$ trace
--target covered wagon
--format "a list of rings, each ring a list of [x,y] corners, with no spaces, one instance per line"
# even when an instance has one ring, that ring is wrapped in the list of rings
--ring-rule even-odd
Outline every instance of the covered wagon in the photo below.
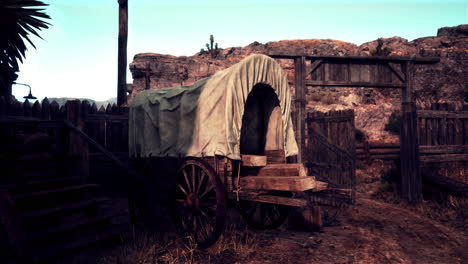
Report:
[[[285,220],[291,206],[307,206],[307,200],[292,194],[307,191],[317,191],[326,188],[326,183],[316,181],[314,176],[308,176],[303,164],[287,163],[287,158],[298,154],[298,147],[295,139],[291,117],[291,96],[286,75],[275,60],[265,55],[252,55],[231,67],[199,81],[192,85],[143,91],[136,96],[131,103],[129,115],[129,154],[135,160],[156,160],[163,164],[177,164],[173,170],[163,169],[175,182],[172,190],[167,190],[173,197],[172,215],[179,231],[185,234],[193,234],[200,246],[209,246],[217,240],[223,229],[228,199],[236,202],[242,215],[248,223],[257,228],[275,228]]]

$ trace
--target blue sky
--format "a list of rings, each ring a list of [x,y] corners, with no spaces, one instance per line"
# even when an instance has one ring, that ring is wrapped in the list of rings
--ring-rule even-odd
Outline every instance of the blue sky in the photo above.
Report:
[[[251,0],[223,1],[201,0],[169,0],[165,1],[145,0],[129,0],[129,19],[128,64],[136,53],[151,52],[175,55],[193,55],[208,43],[209,35],[213,34],[220,47],[244,46],[256,41],[263,43],[287,39],[331,38],[359,44],[381,37],[401,36],[410,40],[421,37],[436,35],[438,28],[468,23],[468,1],[432,0],[370,0],[364,1],[342,0]],[[118,7],[117,0],[41,0],[50,5],[46,9],[46,13],[50,15],[52,26],[40,33],[44,40],[35,39],[36,50],[30,47],[26,55],[26,59],[20,67],[18,82],[30,84],[33,90],[33,94],[39,98],[48,97],[83,97],[101,100],[116,97],[117,65]],[[15,85],[12,90],[16,97],[20,98],[28,92],[26,87]],[[131,74],[128,70],[127,81],[132,82]]]

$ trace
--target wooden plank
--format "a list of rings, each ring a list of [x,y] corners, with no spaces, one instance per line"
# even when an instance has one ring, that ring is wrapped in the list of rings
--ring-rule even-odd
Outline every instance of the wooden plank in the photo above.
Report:
[[[369,149],[382,148],[400,148],[400,145],[397,143],[387,143],[373,142],[369,142],[368,145]],[[358,145],[357,143],[356,149],[360,149],[365,147],[363,143],[359,143]]]
[[[307,76],[309,74],[313,74],[315,70],[319,67],[323,60],[319,59],[316,60],[312,63],[311,64],[308,68],[307,66],[306,72]]]
[[[290,177],[266,176],[248,176],[246,177],[241,177],[240,181],[240,185],[242,189],[253,190],[266,190],[289,191],[302,191],[311,190],[317,187],[317,185],[314,177],[307,177],[309,176],[301,177],[294,176]]]
[[[296,207],[302,207],[307,206],[307,201],[303,199],[297,198],[284,197],[272,195],[264,194],[256,192],[249,192],[241,191],[239,194],[239,198],[242,200],[256,201],[259,202],[284,205]],[[230,194],[229,192],[229,198],[234,199],[238,198],[236,194],[231,192]]]
[[[241,155],[241,158],[242,166],[251,167],[257,167],[266,166],[267,164],[267,158],[266,156],[254,155]]]
[[[269,164],[264,167],[259,168],[254,171],[251,170],[247,172],[249,176],[308,176],[305,168],[302,163],[290,163],[288,164]],[[252,173],[254,174],[249,174]]]
[[[440,154],[447,153],[445,154],[452,153],[462,153],[466,151],[468,151],[468,146],[460,145],[439,145],[433,146],[427,145],[429,146],[420,146],[420,153],[423,154]]]
[[[457,112],[453,111],[448,111],[430,110],[419,110],[418,112],[417,110],[418,117],[425,118],[448,118],[457,119],[455,118],[464,119],[468,119],[468,111]]]
[[[401,84],[391,83],[367,82],[359,82],[337,81],[316,81],[308,80],[310,81],[306,81],[306,85],[309,86],[323,86],[344,87],[363,87],[382,88],[404,88],[404,85]]]
[[[442,155],[431,155],[421,156],[421,162],[428,162],[426,163],[432,162],[436,163],[439,162],[444,162],[463,161],[468,161],[468,154],[444,154]]]
[[[305,54],[303,51],[295,52],[280,50],[271,50],[267,55],[274,58],[283,59],[293,59],[304,55],[306,59],[322,59],[326,60],[329,59],[341,61],[347,61],[351,60],[358,61],[376,61],[395,62],[400,63],[408,61],[415,63],[430,63],[430,64],[439,62],[441,58],[433,57],[412,57],[390,56],[331,56],[309,55]]]
[[[280,149],[281,150],[265,150],[265,155],[267,158],[267,164],[282,164],[286,163],[286,159],[285,155],[284,150]]]
[[[405,77],[403,73],[400,69],[396,68],[398,67],[392,63],[388,62],[386,64],[398,78],[403,84],[405,81]],[[401,68],[401,63],[400,66]]]
[[[41,119],[45,120],[49,120],[51,119],[50,112],[50,104],[48,99],[46,98],[45,97],[43,101],[42,101],[41,118]]]

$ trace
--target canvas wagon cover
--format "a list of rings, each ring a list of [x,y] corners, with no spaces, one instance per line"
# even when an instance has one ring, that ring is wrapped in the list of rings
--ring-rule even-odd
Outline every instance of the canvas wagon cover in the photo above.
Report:
[[[235,159],[240,159],[240,139],[243,114],[248,95],[256,84],[261,83],[270,85],[278,97],[281,109],[284,132],[284,148],[286,156],[297,155],[298,149],[293,130],[290,112],[291,98],[286,75],[275,60],[265,55],[252,55],[227,69],[217,72],[213,76],[200,80],[193,85],[165,88],[158,90],[147,90],[140,93],[131,102],[129,114],[129,153],[131,157],[181,157],[189,156],[196,157],[220,155]]]

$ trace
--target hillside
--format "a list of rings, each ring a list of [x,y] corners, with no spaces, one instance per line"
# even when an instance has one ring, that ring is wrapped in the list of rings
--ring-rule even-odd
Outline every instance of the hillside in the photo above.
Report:
[[[340,56],[349,55],[370,56],[377,45],[377,40],[370,41],[359,46],[338,40],[322,39],[308,39],[306,40],[286,40],[270,42],[263,44],[254,42],[245,47],[233,47],[220,50],[216,57],[209,53],[198,53],[190,57],[183,56],[179,57],[154,53],[143,53],[135,55],[134,59],[130,66],[133,77],[131,98],[148,86],[152,89],[191,84],[200,79],[211,75],[238,62],[250,54],[266,54],[273,51],[294,52],[299,50],[312,55],[329,55]],[[416,67],[415,80],[416,98],[425,102],[463,101],[468,81],[468,24],[459,26],[439,29],[436,36],[423,37],[411,41],[398,37],[387,38],[383,39],[383,48],[389,48],[391,52],[388,56],[407,56],[436,57],[440,58],[440,63],[433,65],[425,65]],[[383,129],[391,113],[400,107],[400,97],[398,91],[384,91],[380,89],[358,88],[329,89],[309,88],[307,109],[325,111],[332,109],[338,110],[353,108],[356,112],[356,126],[367,133],[371,140],[384,140],[391,141],[398,140]],[[292,90],[294,76],[292,62],[280,61],[288,76]]]

